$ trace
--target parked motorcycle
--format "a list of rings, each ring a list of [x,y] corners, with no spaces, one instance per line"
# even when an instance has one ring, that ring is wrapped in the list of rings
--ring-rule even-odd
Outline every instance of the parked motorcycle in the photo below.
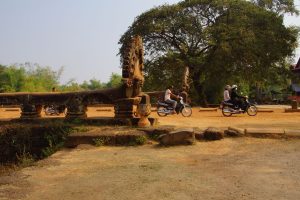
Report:
[[[65,112],[65,106],[63,105],[58,106],[54,105],[47,105],[43,107],[45,108],[44,109],[45,115],[49,116],[53,116],[54,115],[59,116],[60,114],[64,114]]]
[[[256,115],[258,111],[257,112],[257,107],[253,104],[249,102],[247,96],[244,100],[243,105],[241,108],[237,108],[234,104],[228,102],[224,102],[224,100],[221,105],[222,113],[224,116],[228,117],[234,114],[241,114],[247,112],[248,115],[250,116],[254,116]]]
[[[173,112],[173,107],[172,105],[165,102],[162,102],[158,101],[157,104],[157,114],[162,117],[169,115],[175,114],[176,113],[177,114],[181,113],[183,117],[190,117],[192,114],[192,110],[191,106],[185,103],[184,104],[183,97],[182,98],[180,95],[179,100],[175,109],[175,113]]]

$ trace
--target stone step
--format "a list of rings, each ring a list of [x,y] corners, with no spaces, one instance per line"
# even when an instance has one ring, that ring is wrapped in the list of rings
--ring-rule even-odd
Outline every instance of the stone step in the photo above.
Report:
[[[275,111],[271,109],[259,108],[256,110],[259,112],[270,113]]]
[[[215,112],[219,109],[217,108],[201,108],[200,107],[199,112]]]
[[[105,128],[95,128],[90,131],[84,132],[79,132],[73,133],[68,136],[66,141],[65,144],[66,147],[73,148],[79,145],[84,144],[89,144],[97,146],[112,145],[112,146],[119,145],[126,145],[124,146],[132,145],[130,146],[136,145],[140,145],[145,143],[147,139],[146,134],[145,132],[134,129],[130,129],[126,127],[121,127],[115,128],[107,127]]]
[[[296,112],[300,112],[300,109],[285,109],[285,112],[288,113]]]
[[[249,128],[245,129],[245,136],[260,137],[277,138],[283,138],[285,135],[285,133],[283,129],[269,129],[253,128]]]

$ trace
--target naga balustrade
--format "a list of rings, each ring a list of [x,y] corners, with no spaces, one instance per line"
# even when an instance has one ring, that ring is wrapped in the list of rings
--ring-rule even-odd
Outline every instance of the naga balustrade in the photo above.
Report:
[[[32,119],[41,117],[41,112],[44,105],[65,105],[67,108],[66,118],[86,118],[87,105],[100,104],[102,103],[107,104],[114,104],[115,112],[115,118],[133,118],[138,107],[143,98],[143,105],[150,104],[150,99],[148,95],[142,92],[142,87],[144,82],[143,67],[144,69],[143,48],[142,38],[139,36],[133,36],[124,47],[121,54],[123,63],[122,66],[122,83],[120,87],[116,88],[90,91],[66,92],[55,92],[41,93],[35,92],[29,93],[25,92],[19,93],[0,93],[0,105],[20,105],[21,109],[21,119]]]

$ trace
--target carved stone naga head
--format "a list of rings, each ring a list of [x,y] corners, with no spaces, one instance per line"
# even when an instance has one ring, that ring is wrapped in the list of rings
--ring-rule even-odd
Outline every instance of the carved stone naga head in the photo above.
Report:
[[[139,36],[135,36],[131,38],[131,40],[126,45],[124,52],[122,52],[123,61],[122,66],[122,77],[123,87],[125,87],[125,96],[128,98],[133,98],[141,94],[142,90],[143,89],[141,89],[144,83],[144,76],[143,72],[144,66],[144,52],[142,38]]]

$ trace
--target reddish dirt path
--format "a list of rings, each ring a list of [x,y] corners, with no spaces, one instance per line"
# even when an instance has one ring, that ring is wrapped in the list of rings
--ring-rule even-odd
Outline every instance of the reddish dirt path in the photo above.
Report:
[[[180,115],[173,115],[165,117],[160,117],[154,112],[152,112],[151,117],[155,117],[159,119],[160,125],[172,125],[190,127],[195,127],[204,128],[212,126],[217,127],[224,127],[233,126],[243,128],[281,128],[300,129],[300,112],[296,113],[284,113],[284,109],[274,109],[274,113],[258,113],[258,115],[253,117],[249,116],[246,114],[235,115],[231,117],[223,117],[220,110],[212,112],[204,111],[199,112],[200,108],[197,107],[193,108],[193,113],[191,117],[186,118]],[[114,117],[113,108],[109,107],[105,108],[88,107],[88,117],[100,117],[98,116]],[[6,112],[4,108],[0,108],[0,119],[4,120],[10,118],[18,118],[20,114],[16,111],[7,111]],[[98,110],[111,110],[109,111],[96,111]]]
[[[168,116],[164,118],[160,117],[159,120],[161,125],[173,124],[179,126],[185,126],[205,128],[210,126],[217,127],[226,128],[224,127],[232,126],[242,128],[283,128],[300,129],[300,113],[285,113],[283,109],[275,109],[273,113],[265,113],[260,112],[255,116],[249,116],[245,114],[234,115],[230,117],[224,117],[220,110],[212,112],[207,112],[203,111],[199,112],[199,108],[194,108],[193,113],[191,117],[185,118],[180,115]],[[154,116],[157,117],[156,113]]]

